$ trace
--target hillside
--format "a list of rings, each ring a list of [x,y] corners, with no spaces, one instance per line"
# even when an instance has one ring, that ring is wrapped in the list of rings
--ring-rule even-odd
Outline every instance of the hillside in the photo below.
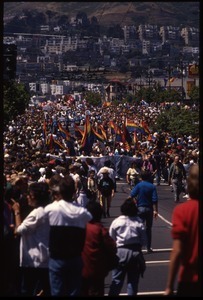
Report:
[[[82,12],[86,13],[88,18],[95,16],[100,24],[104,26],[109,26],[118,24],[123,25],[135,25],[149,23],[147,24],[168,25],[178,26],[181,24],[199,27],[200,1],[188,2],[137,2],[37,2],[39,1],[33,2],[25,1],[27,2],[4,2],[4,25],[16,16],[21,16],[24,10],[28,10],[31,12],[36,10],[43,13],[50,11],[53,13],[53,18],[58,19],[56,18],[63,15],[69,18],[76,16],[76,14]]]

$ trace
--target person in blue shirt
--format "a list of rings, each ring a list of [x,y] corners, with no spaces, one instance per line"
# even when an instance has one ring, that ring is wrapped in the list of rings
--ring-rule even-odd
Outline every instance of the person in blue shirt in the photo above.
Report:
[[[138,210],[138,216],[142,219],[146,226],[147,242],[147,252],[149,253],[153,252],[152,247],[151,249],[152,231],[153,217],[157,219],[158,213],[158,198],[157,189],[155,185],[150,182],[149,183],[150,177],[150,173],[147,171],[141,171],[141,180],[132,190],[130,194],[130,196],[136,199],[136,203]]]

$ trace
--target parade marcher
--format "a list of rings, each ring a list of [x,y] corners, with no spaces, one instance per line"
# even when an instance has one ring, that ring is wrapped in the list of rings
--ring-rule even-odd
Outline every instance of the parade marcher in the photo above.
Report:
[[[83,207],[73,203],[75,194],[76,193],[74,180],[71,176],[67,176],[61,179],[58,184],[54,188],[55,193],[59,193],[53,202],[45,207],[45,212],[48,217],[50,225],[49,250],[50,254],[49,265],[49,272],[50,280],[51,296],[76,296],[80,295],[82,276],[82,269],[83,265],[81,256],[85,241],[86,227],[87,224],[92,218],[91,214]]]
[[[147,243],[147,252],[149,253],[153,252],[153,251],[151,247],[152,233],[153,217],[157,219],[158,213],[158,198],[157,189],[155,185],[150,182],[149,181],[150,176],[151,174],[147,171],[141,171],[141,182],[138,183],[133,189],[130,194],[131,196],[132,197],[136,199],[136,203],[138,210],[138,216],[144,221],[146,225]]]
[[[100,195],[101,204],[103,209],[103,217],[110,217],[110,212],[111,202],[114,195],[114,185],[113,181],[109,176],[109,172],[107,168],[103,168],[101,175],[102,174],[103,174],[103,178],[101,179],[100,180],[98,184],[98,188]]]
[[[148,179],[152,184],[154,180],[154,176],[155,172],[154,167],[151,161],[151,154],[147,153],[149,154],[146,154],[143,162],[142,167],[141,169],[145,171],[148,171],[149,175],[150,175]]]
[[[76,172],[79,174],[78,187],[77,195],[77,199],[76,200],[78,204],[84,207],[86,207],[87,204],[90,200],[91,194],[88,188],[88,179],[85,175],[85,173],[83,167],[83,166],[79,167]]]
[[[169,180],[168,178],[169,185],[172,184],[173,191],[174,195],[174,202],[179,202],[180,198],[180,195],[183,190],[183,180],[186,180],[186,172],[184,167],[180,159],[179,155],[175,155],[173,163],[170,165],[169,174]]]
[[[128,169],[126,175],[126,180],[129,185],[130,185],[130,189],[132,189],[138,182],[139,184],[140,178],[140,174],[141,170],[139,169],[138,168],[135,161],[134,160],[131,164],[131,165]]]
[[[159,186],[161,181],[161,157],[160,153],[158,149],[155,149],[153,153],[153,157],[155,165],[155,168],[156,172],[154,174],[156,181],[156,185]]]
[[[100,168],[97,174],[98,181],[102,178],[103,174],[102,171],[103,173],[103,169],[106,170],[104,169],[108,169],[109,175],[109,177],[113,180],[114,186],[114,192],[116,192],[117,185],[116,182],[116,173],[113,167],[111,167],[111,162],[112,161],[108,160],[104,162],[104,166]]]
[[[117,249],[117,254],[119,258],[119,263],[118,267],[112,270],[112,281],[109,292],[108,296],[118,296],[122,288],[126,274],[127,276],[127,292],[128,296],[136,296],[138,291],[138,287],[140,276],[143,276],[145,269],[145,261],[142,252],[142,247],[146,245],[146,232],[145,227],[142,221],[137,214],[137,207],[133,198],[129,198],[122,204],[120,208],[121,212],[121,216],[117,217],[111,224],[109,230],[110,236],[116,241]]]
[[[92,168],[89,172],[89,174],[87,180],[87,187],[91,194],[89,198],[89,200],[94,201],[98,200],[97,199],[98,189],[97,185],[97,181],[95,177],[95,170],[93,169]]]
[[[199,263],[199,200],[200,196],[199,191],[199,165],[191,165],[187,179],[189,198],[187,201],[175,207],[172,217],[172,230],[171,232],[173,240],[173,245],[170,259],[168,277],[165,291],[165,295],[172,295],[174,292],[174,285],[177,274],[178,274],[177,296],[182,297],[201,297],[201,291],[202,285],[200,281],[200,276],[199,272],[200,268]]]

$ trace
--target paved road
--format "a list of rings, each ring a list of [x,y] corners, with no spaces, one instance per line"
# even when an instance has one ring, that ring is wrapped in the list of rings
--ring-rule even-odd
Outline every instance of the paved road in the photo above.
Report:
[[[157,190],[159,198],[159,216],[157,220],[154,220],[152,231],[152,247],[155,253],[148,254],[143,250],[145,256],[146,262],[147,267],[143,278],[140,279],[138,295],[163,295],[166,283],[168,268],[169,259],[172,243],[171,232],[171,218],[173,209],[176,205],[173,200],[173,194],[170,187],[166,183],[161,183],[161,185],[157,186]],[[126,182],[121,180],[122,181],[117,181],[117,191],[112,202],[112,205],[110,213],[111,217],[102,220],[103,224],[107,227],[111,224],[112,220],[120,214],[120,206],[123,201],[129,196],[130,192],[129,187]],[[111,274],[110,272],[105,281],[105,295],[107,295],[109,290],[109,286],[111,282]],[[121,290],[121,295],[126,295],[126,282]],[[186,201],[183,197],[180,202]]]

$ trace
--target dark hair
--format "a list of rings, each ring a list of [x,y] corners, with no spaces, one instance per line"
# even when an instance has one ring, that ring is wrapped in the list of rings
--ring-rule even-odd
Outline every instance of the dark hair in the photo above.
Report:
[[[54,191],[57,186],[58,186],[60,181],[62,177],[63,176],[58,175],[60,174],[55,174],[50,178],[49,182],[49,186],[50,190],[53,190]]]
[[[122,214],[130,217],[133,217],[137,215],[137,210],[138,212],[136,204],[133,198],[127,198],[122,205],[121,204],[120,210]]]
[[[189,172],[187,180],[188,189],[188,193],[190,197],[191,198],[195,199],[199,199],[200,195],[199,194],[199,166],[197,165],[193,165],[189,168]]]
[[[91,213],[93,218],[92,217],[92,221],[99,222],[101,221],[103,210],[102,205],[101,207],[100,203],[92,201],[89,201],[86,206],[87,210]]]
[[[91,166],[94,165],[94,162],[92,158],[87,157],[86,159],[86,163]]]
[[[149,180],[151,176],[151,174],[149,170],[142,170],[140,176],[141,174],[141,179],[144,180]]]
[[[36,200],[38,208],[40,206],[45,207],[50,202],[49,185],[45,182],[34,182],[29,185],[28,192],[32,194]]]
[[[136,168],[137,164],[136,161],[132,161],[130,165],[131,167],[131,168],[135,166]]]
[[[109,167],[111,166],[111,162],[112,161],[108,160],[104,162],[104,166]]]
[[[61,178],[61,179],[59,183],[59,192],[64,200],[68,202],[73,202],[73,197],[76,191],[75,186],[75,182],[73,178],[69,175],[65,176],[67,177]]]

